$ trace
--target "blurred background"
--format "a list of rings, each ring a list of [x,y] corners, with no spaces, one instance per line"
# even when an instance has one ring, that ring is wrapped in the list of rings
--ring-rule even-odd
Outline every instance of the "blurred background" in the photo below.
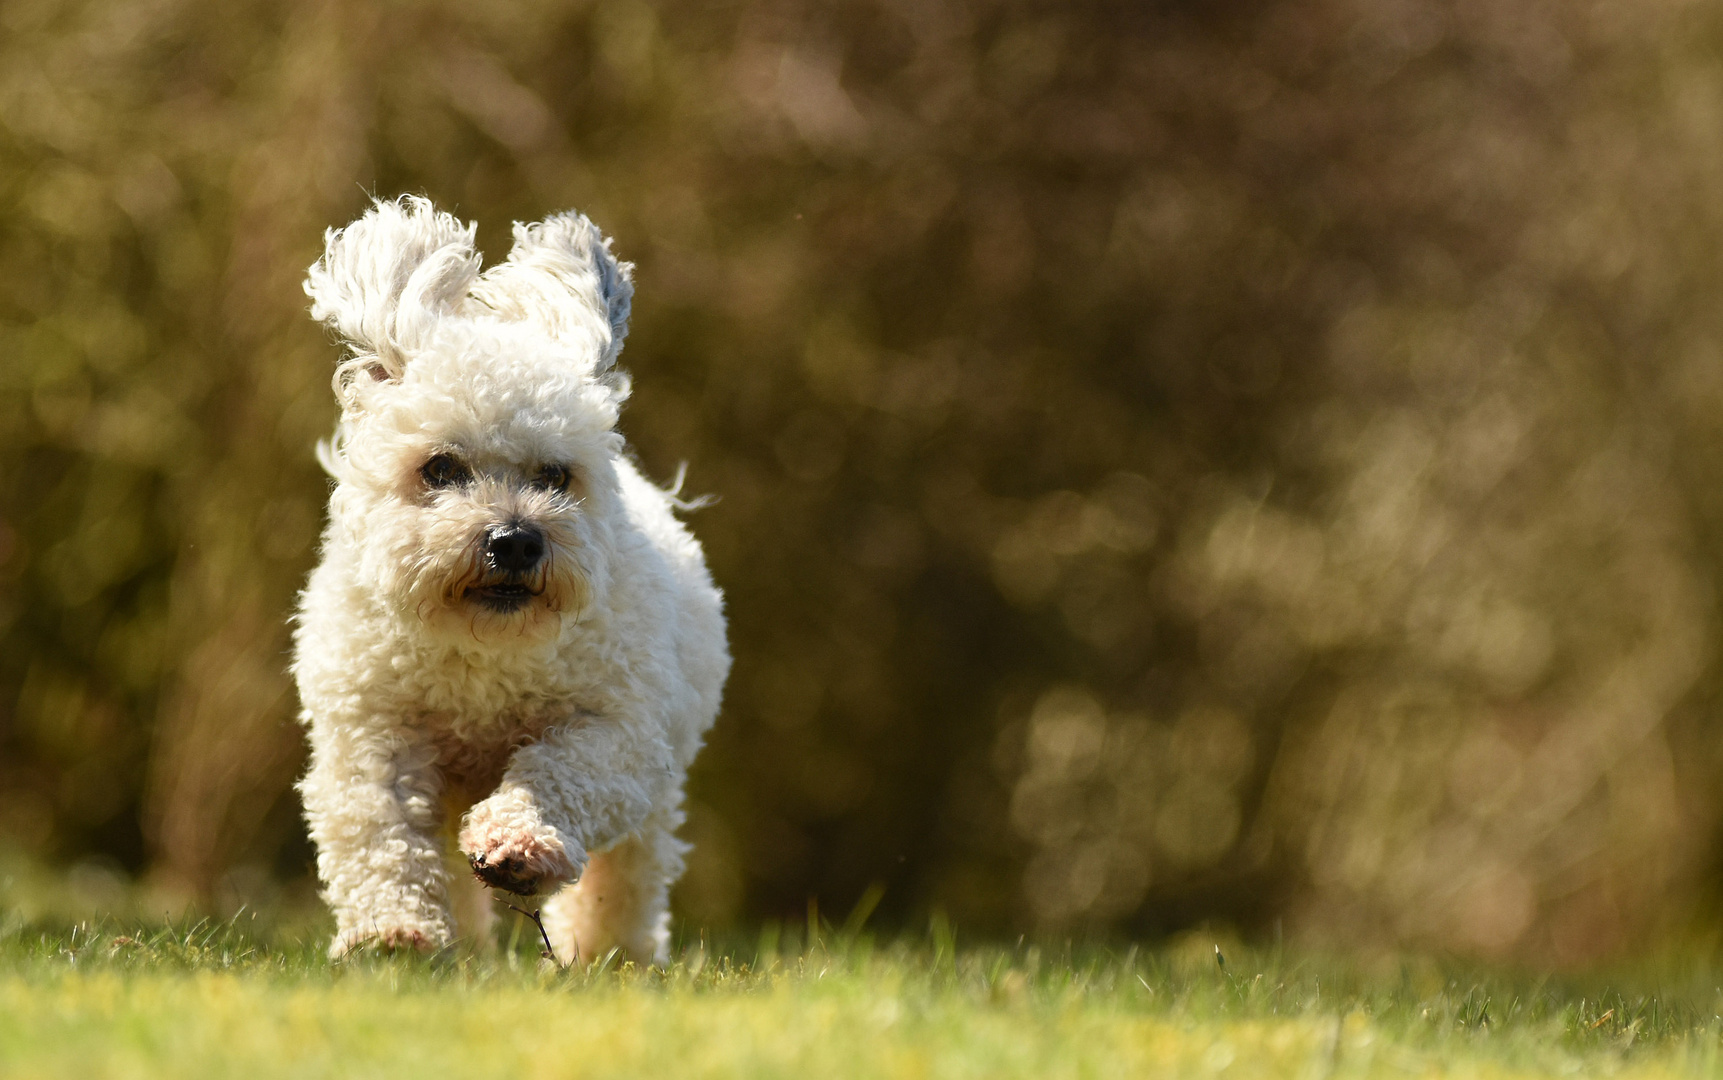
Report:
[[[479,225],[480,243],[500,258],[512,223],[573,206],[593,215],[638,269],[627,432],[648,472],[721,498],[693,519],[729,601],[736,672],[690,794],[694,860],[676,898],[685,926],[727,928],[820,909],[840,916],[877,883],[887,925],[942,912],[977,934],[1160,933],[1220,922],[1248,933],[1444,949],[1571,967],[1722,918],[1723,674],[1717,632],[1723,522],[1723,3],[1685,0],[667,1],[6,0],[0,15],[0,841],[10,865],[220,909],[306,885],[310,855],[290,785],[304,758],[286,666],[286,615],[314,557],[326,487],[310,449],[332,426],[334,345],[306,315],[303,270],[370,196],[418,192]]]

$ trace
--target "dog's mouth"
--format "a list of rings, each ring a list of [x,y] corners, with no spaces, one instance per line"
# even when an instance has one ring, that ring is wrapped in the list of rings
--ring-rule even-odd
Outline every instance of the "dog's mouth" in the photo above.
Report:
[[[493,611],[503,613],[516,611],[526,606],[539,596],[542,592],[523,583],[503,581],[473,587],[466,591],[465,597]]]

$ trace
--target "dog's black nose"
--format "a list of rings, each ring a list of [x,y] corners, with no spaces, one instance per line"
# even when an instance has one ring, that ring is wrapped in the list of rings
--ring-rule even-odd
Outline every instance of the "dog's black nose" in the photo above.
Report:
[[[544,556],[544,543],[542,534],[538,529],[528,526],[503,526],[492,531],[486,536],[485,551],[488,562],[495,571],[508,574],[523,574],[533,569]]]

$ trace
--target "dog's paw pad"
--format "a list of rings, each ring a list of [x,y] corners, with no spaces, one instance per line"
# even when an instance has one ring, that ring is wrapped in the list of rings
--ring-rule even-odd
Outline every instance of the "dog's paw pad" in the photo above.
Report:
[[[469,864],[475,876],[487,886],[519,895],[532,895],[578,877],[578,870],[569,860],[558,842],[529,836],[511,838],[468,853]]]

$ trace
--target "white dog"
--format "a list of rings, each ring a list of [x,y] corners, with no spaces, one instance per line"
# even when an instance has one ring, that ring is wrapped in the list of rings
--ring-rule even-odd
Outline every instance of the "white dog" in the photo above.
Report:
[[[313,753],[300,786],[322,882],[338,923],[332,956],[366,942],[433,950],[452,940],[447,824],[462,811],[457,846],[485,884],[524,895],[562,886],[543,908],[554,953],[564,964],[619,948],[641,962],[666,959],[668,890],[682,870],[686,845],[677,838],[686,772],[716,714],[729,665],[722,605],[696,541],[672,513],[682,504],[640,476],[615,425],[630,383],[616,368],[632,298],[631,272],[586,217],[569,213],[516,229],[509,259],[481,274],[473,231],[420,198],[380,203],[344,230],[332,230],[306,284],[314,316],[336,330],[351,350],[334,377],[342,418],[319,457],[335,481],[321,556],[299,604],[293,664]]]

